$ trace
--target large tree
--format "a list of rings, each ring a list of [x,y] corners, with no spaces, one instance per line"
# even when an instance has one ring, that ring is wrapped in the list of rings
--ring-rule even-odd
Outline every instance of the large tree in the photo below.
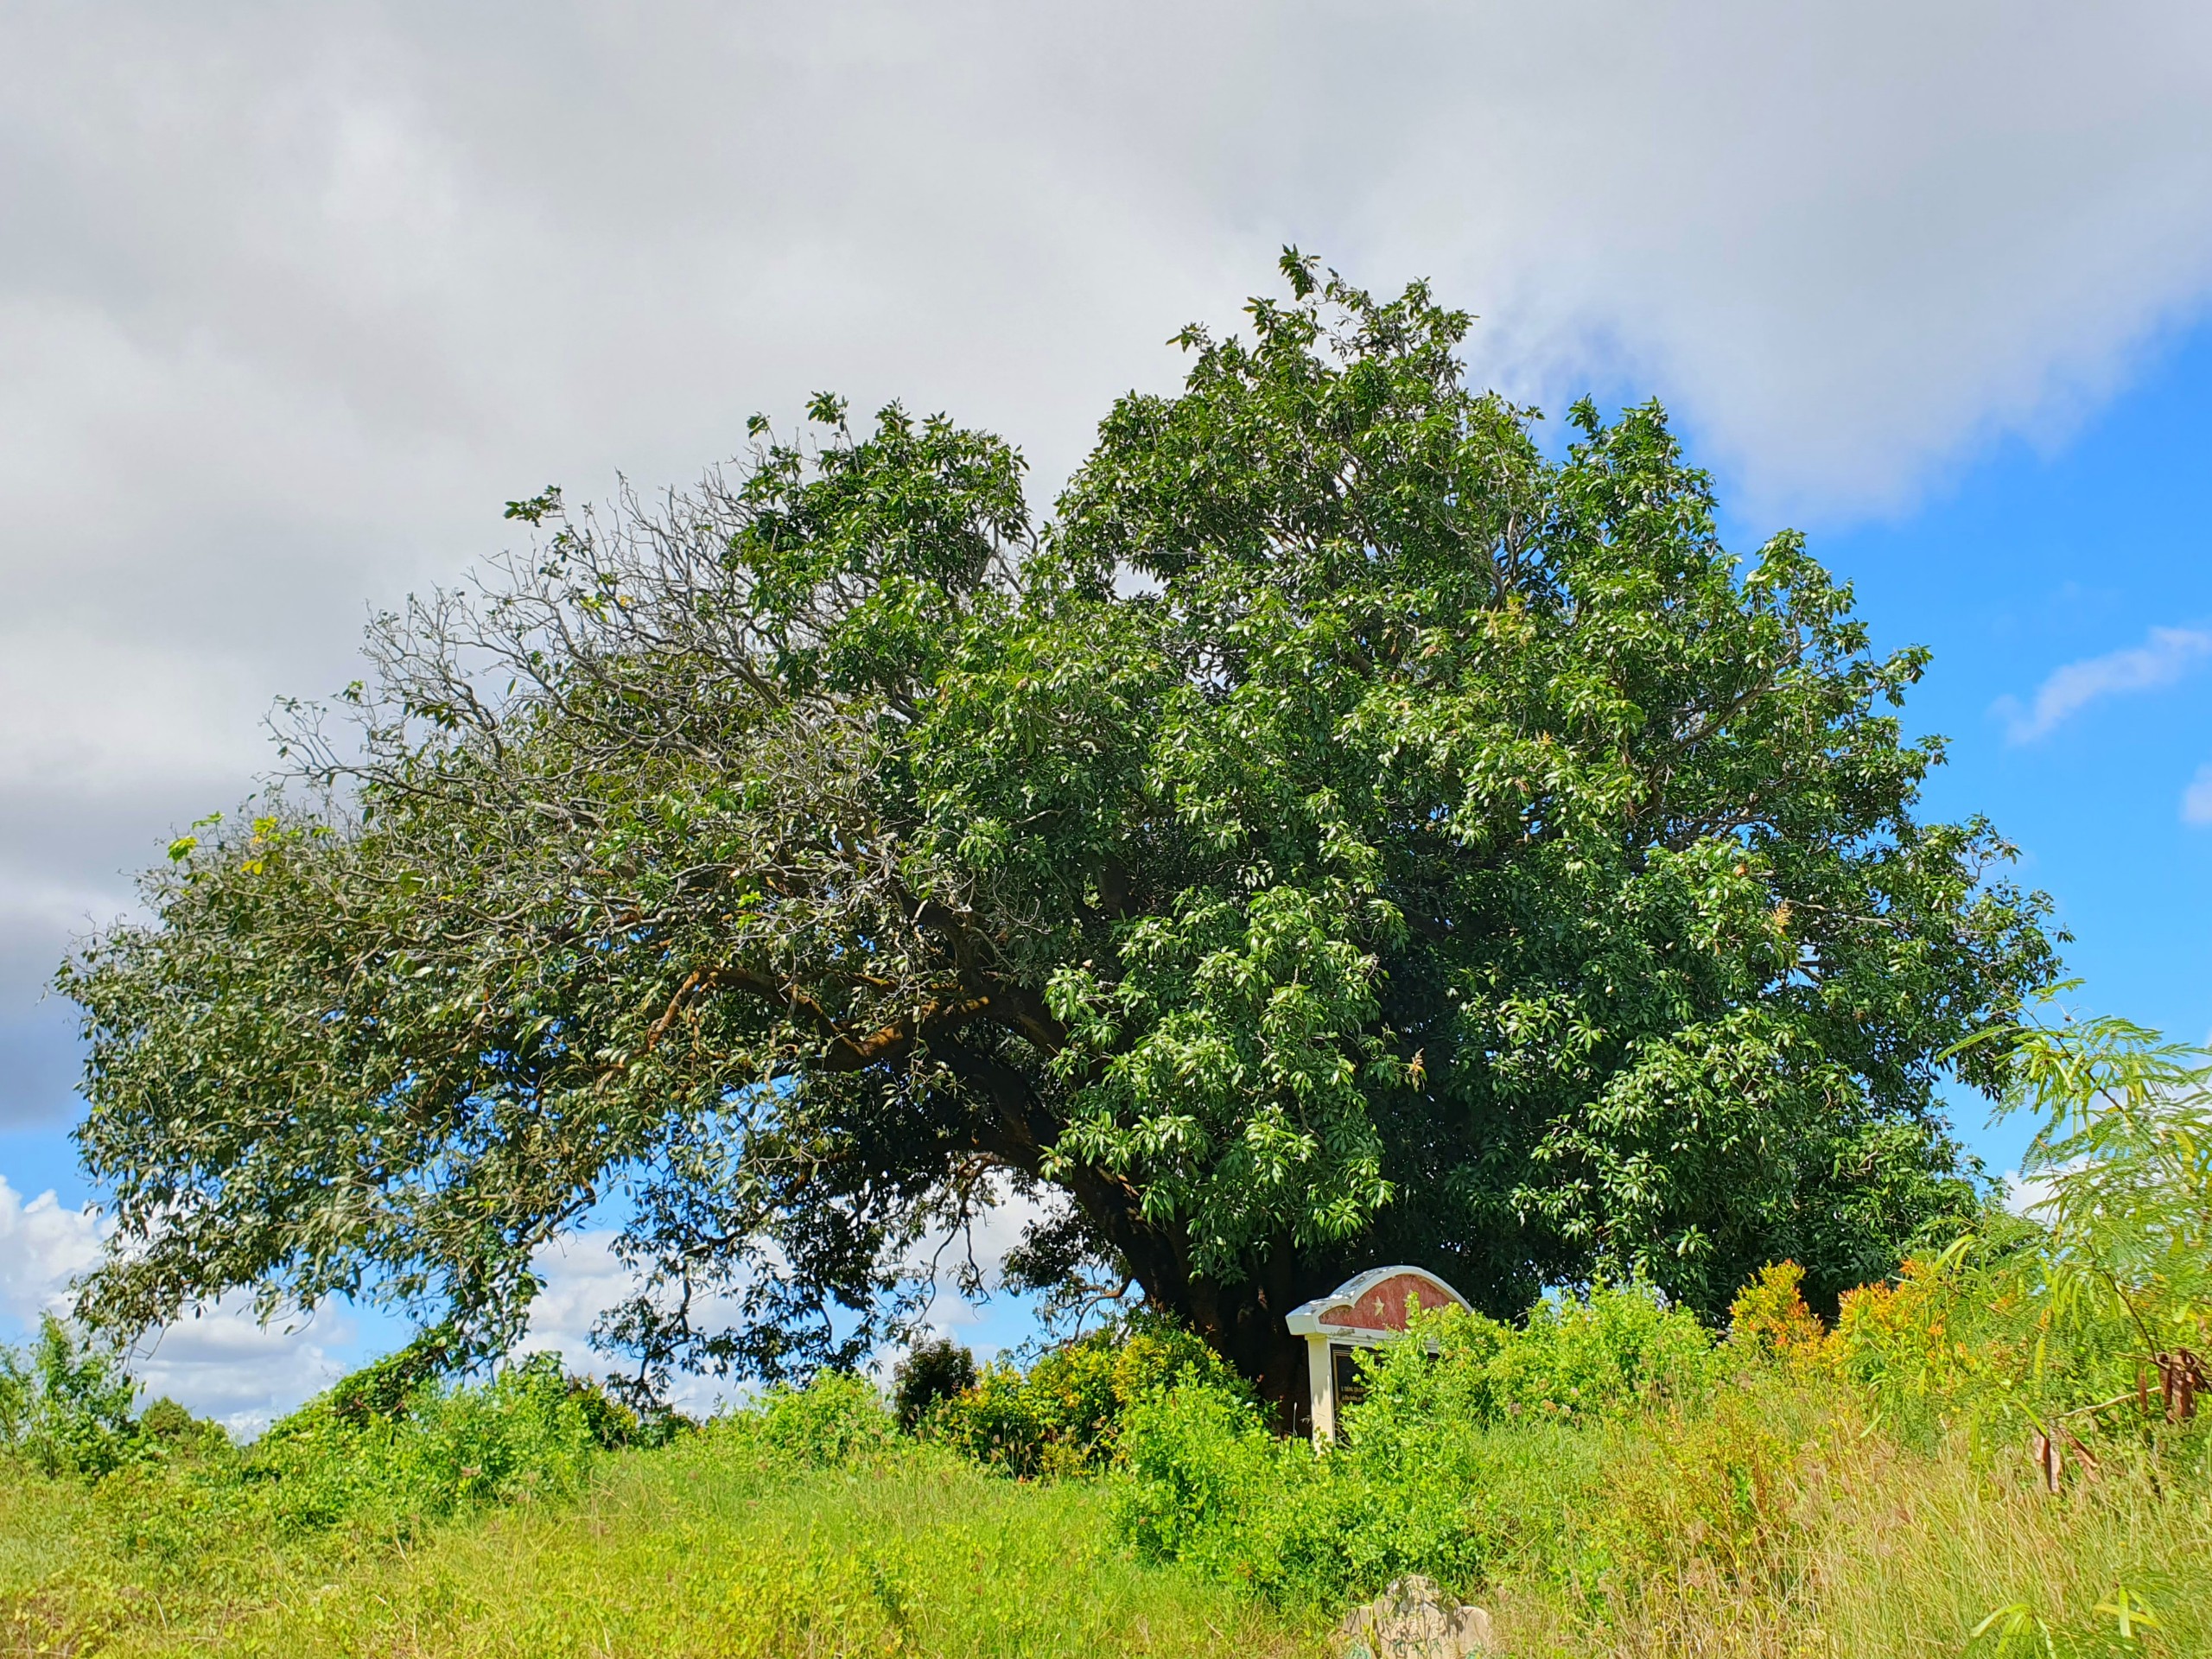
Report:
[[[1711,490],[1651,406],[1606,425],[1585,404],[1560,461],[1534,440],[1534,412],[1468,388],[1456,353],[1468,323],[1417,286],[1382,302],[1287,255],[1287,299],[1254,302],[1243,337],[1187,331],[1181,395],[1122,398],[1047,523],[1032,518],[1017,454],[996,437],[887,408],[862,435],[824,397],[803,442],[754,422],[749,461],[664,502],[570,514],[555,493],[512,506],[532,546],[372,628],[366,682],[290,724],[291,777],[250,814],[200,826],[145,883],[153,919],[91,940],[60,975],[91,1039],[82,1154],[112,1194],[116,1249],[83,1301],[95,1318],[139,1325],[227,1287],[254,1286],[270,1309],[344,1292],[401,1299],[459,1351],[508,1339],[536,1287],[532,1255],[588,1213],[618,1213],[648,1288],[607,1327],[652,1378],[676,1362],[778,1373],[860,1352],[899,1328],[914,1248],[1015,1191],[1040,1205],[1014,1271],[1040,1287],[1124,1274],[1278,1395],[1297,1386],[1283,1313],[1365,1264],[1417,1261],[1501,1313],[1552,1285],[1633,1273],[1708,1311],[1762,1261],[1795,1255],[1827,1293],[1886,1270],[1915,1230],[1973,1198],[1934,1106],[1948,1048],[2012,1014],[2056,967],[2043,901],[1992,876],[2010,851],[1986,823],[1923,824],[1913,807],[1938,745],[1904,741],[1894,712],[1924,654],[1874,655],[1842,588],[1787,534],[1741,563],[1718,543]],[[1954,1062],[1986,1088],[1998,1045]]]

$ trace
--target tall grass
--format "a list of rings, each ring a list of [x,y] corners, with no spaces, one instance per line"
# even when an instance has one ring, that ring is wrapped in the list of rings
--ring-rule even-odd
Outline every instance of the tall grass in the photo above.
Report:
[[[1980,1417],[1898,1438],[1865,1392],[1803,1352],[1747,1340],[1689,1347],[1669,1314],[1624,1291],[1595,1308],[1556,1307],[1529,1333],[1465,1326],[1441,1363],[1408,1344],[1382,1357],[1341,1446],[1325,1454],[1266,1435],[1241,1396],[1178,1373],[1122,1410],[1107,1473],[1039,1482],[901,1433],[865,1382],[834,1376],[650,1450],[588,1450],[563,1478],[522,1478],[550,1443],[561,1467],[574,1443],[547,1440],[518,1384],[380,1434],[417,1473],[495,1444],[516,1449],[495,1499],[462,1500],[484,1465],[462,1463],[443,1503],[397,1519],[391,1486],[320,1472],[302,1490],[357,1493],[350,1518],[281,1498],[282,1470],[234,1485],[203,1463],[129,1464],[93,1481],[14,1463],[0,1477],[0,1653],[359,1656],[1027,1654],[1316,1655],[1341,1607],[1402,1571],[1425,1571],[1494,1611],[1503,1651],[1523,1659],[1997,1655],[2003,1625],[1971,1637],[1993,1612],[2015,1609],[2015,1655],[2212,1654],[2212,1434],[2206,1428],[2087,1431],[2099,1467],[2048,1494],[2018,1444],[1981,1435]],[[2121,1640],[2119,1607],[2158,1621]]]
[[[346,1382],[243,1452],[170,1405],[134,1415],[128,1379],[50,1325],[26,1356],[0,1355],[0,1653],[317,1656],[1316,1655],[1342,1609],[1411,1572],[1491,1608],[1503,1652],[1524,1659],[2003,1659],[2212,1656],[2212,1411],[2171,1422],[2148,1380],[2201,1364],[2212,1325],[2212,1059],[2107,1022],[2018,1038],[2051,1198],[2039,1221],[1990,1214],[1975,1233],[1845,1299],[1835,1331],[1813,1319],[1785,1262],[1746,1286],[1723,1338],[1635,1285],[1547,1301],[1515,1326],[1460,1313],[1419,1316],[1408,1339],[1362,1358],[1363,1391],[1328,1451],[1271,1435],[1249,1391],[1189,1333],[1143,1323],[975,1378],[947,1352],[907,1374],[898,1418],[861,1378],[830,1376],[671,1440],[542,1358],[465,1389],[428,1381],[413,1350]],[[2068,1454],[2062,1478],[2028,1456],[2031,1435]]]
[[[1853,1383],[1838,1341],[1821,1338],[1784,1272],[1747,1293],[1737,1336],[1717,1344],[1632,1288],[1551,1308],[1519,1332],[1459,1317],[1440,1319],[1366,1365],[1367,1398],[1346,1412],[1344,1441],[1325,1453],[1273,1439],[1233,1398],[1183,1385],[1131,1408],[1123,1425],[1116,1523],[1138,1551],[1318,1615],[1368,1595],[1396,1573],[1419,1571],[1494,1611],[1505,1651],[1525,1659],[1643,1656],[1806,1656],[2212,1654],[2212,1426],[2155,1427],[2126,1413],[2074,1421],[2094,1471],[2075,1461],[2058,1494],[2045,1491],[2002,1377],[1984,1378],[2004,1409],[1949,1391],[1955,1414],[1891,1428],[1879,1395]]]
[[[1833,1656],[1837,1659],[1999,1653],[1994,1633],[1971,1639],[1991,1613],[2016,1605],[2026,1610],[2033,1647],[2014,1643],[2018,1655],[2212,1654],[2212,1486],[2201,1432],[2133,1458],[2107,1457],[2098,1478],[2048,1495],[2022,1453],[1975,1446],[1964,1436],[1925,1450],[1897,1443],[1854,1406],[1802,1381],[1773,1379],[1728,1391],[1709,1408],[1599,1431],[1597,1498],[1573,1516],[1574,1557],[1506,1565],[1483,1586],[1510,1652],[1530,1659],[1587,1656]],[[2120,1590],[2159,1621],[2128,1645],[2109,1607]]]
[[[251,1656],[1312,1655],[1319,1649],[1300,1623],[1259,1605],[1249,1593],[1142,1564],[1116,1547],[1106,1515],[1108,1497],[1094,1482],[1017,1484],[968,1459],[901,1436],[868,1383],[833,1376],[654,1449],[592,1452],[572,1480],[518,1478],[528,1459],[510,1464],[498,1503],[451,1503],[398,1526],[385,1487],[351,1488],[358,1510],[311,1525],[283,1524],[293,1510],[257,1493],[146,1464],[100,1479],[44,1475],[19,1459],[0,1478],[0,1653]],[[512,1389],[467,1392],[438,1420],[376,1431],[395,1463],[434,1467],[474,1423],[480,1441],[523,1444],[512,1425],[484,1433],[487,1418],[529,1419]],[[286,1438],[304,1444],[330,1402],[321,1402]],[[327,1473],[312,1474],[304,1489],[319,1503],[334,1489]],[[404,1444],[411,1434],[438,1448],[427,1454]]]
[[[457,1659],[614,1655],[819,1656],[1307,1655],[1319,1649],[1297,1626],[1232,1591],[1135,1562],[1110,1544],[1103,1494],[1093,1483],[1019,1484],[995,1478],[947,1451],[903,1446],[871,1453],[840,1468],[798,1469],[762,1454],[748,1437],[718,1427],[666,1452],[621,1457],[576,1509],[531,1504],[440,1535],[433,1545],[353,1573],[327,1589],[302,1586],[228,1633],[228,1651],[277,1655],[435,1654]],[[116,1652],[165,1652],[158,1643]]]

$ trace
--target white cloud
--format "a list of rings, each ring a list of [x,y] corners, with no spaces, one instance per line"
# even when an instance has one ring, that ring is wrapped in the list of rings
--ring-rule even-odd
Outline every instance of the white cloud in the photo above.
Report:
[[[486,6],[86,8],[27,0],[1,16],[0,481],[9,623],[0,640],[0,780],[39,799],[0,826],[0,857],[54,890],[107,889],[184,820],[233,803],[266,759],[255,724],[270,696],[344,684],[362,612],[504,543],[499,504],[553,480],[588,495],[623,467],[645,485],[680,480],[738,446],[747,412],[791,413],[818,386],[954,410],[1022,442],[1046,498],[1117,391],[1172,383],[1180,362],[1163,337],[1193,316],[1225,323],[1290,240],[1381,286],[1421,273],[1482,315],[1468,346],[1475,374],[1552,404],[1586,385],[1667,391],[1761,510],[1853,514],[1892,504],[1994,431],[2058,432],[2126,375],[2146,341],[2199,310],[2212,277],[2212,12],[2183,4],[1802,7],[1377,3],[1359,13],[1289,0],[1110,8],[669,3],[645,26],[588,10],[551,12],[522,33]],[[0,998],[32,995],[67,931],[51,918],[24,937]]]
[[[264,1326],[254,1318],[249,1295],[235,1292],[144,1338],[132,1351],[131,1368],[148,1399],[165,1395],[248,1437],[372,1356],[356,1352],[360,1332],[357,1322],[339,1308],[323,1308],[308,1319]],[[65,1312],[68,1283],[99,1261],[105,1229],[94,1209],[67,1209],[51,1190],[27,1200],[0,1176],[0,1317],[27,1332],[44,1312]],[[546,1281],[517,1353],[558,1351],[570,1371],[604,1376],[620,1369],[620,1360],[592,1349],[589,1336],[598,1317],[630,1294],[638,1280],[615,1258],[613,1230],[590,1230],[570,1236],[542,1251],[537,1262]],[[996,1286],[998,1264],[1036,1211],[1029,1201],[1009,1197],[978,1219],[974,1248],[988,1284]],[[989,1309],[964,1301],[952,1290],[952,1252],[948,1249],[930,1325],[938,1333],[961,1336],[988,1357],[998,1345],[987,1339]],[[690,1413],[704,1414],[751,1392],[747,1384],[695,1375],[675,1379],[673,1402]],[[710,1300],[696,1310],[702,1327],[734,1318],[734,1306]],[[934,1239],[917,1255],[917,1266],[927,1264]]]
[[[89,1207],[79,1210],[66,1209],[51,1190],[27,1200],[0,1175],[0,1312],[24,1327],[35,1325],[42,1313],[63,1311],[68,1282],[97,1264],[102,1251],[102,1230],[97,1213]]]
[[[1035,1201],[1014,1193],[1001,1185],[995,1202],[979,1215],[967,1240],[937,1233],[919,1242],[910,1261],[916,1272],[936,1267],[935,1290],[925,1324],[931,1333],[963,1340],[987,1358],[1006,1346],[1000,1264],[1041,1210]],[[531,1306],[528,1331],[515,1350],[520,1354],[557,1351],[569,1371],[605,1376],[622,1370],[622,1358],[593,1349],[589,1335],[601,1315],[632,1294],[639,1280],[615,1256],[615,1232],[594,1228],[571,1235],[543,1249],[534,1262],[545,1283]],[[750,1385],[704,1376],[677,1376],[671,1385],[673,1403],[689,1412],[705,1413],[751,1393]],[[980,1304],[966,1300],[957,1290],[957,1267],[970,1250],[989,1295]],[[710,1297],[694,1307],[694,1320],[700,1329],[712,1329],[736,1319],[734,1300]],[[893,1353],[878,1356],[876,1373],[887,1376]]]
[[[332,1310],[321,1310],[308,1320],[264,1326],[254,1318],[249,1296],[234,1293],[213,1305],[196,1311],[143,1341],[132,1354],[131,1369],[149,1400],[167,1395],[198,1414],[222,1421],[240,1438],[249,1438],[329,1385],[358,1363],[340,1358],[334,1351],[348,1349],[357,1335],[353,1320]]]
[[[599,1317],[632,1294],[639,1281],[614,1255],[614,1231],[590,1229],[568,1236],[541,1250],[534,1262],[545,1283],[531,1306],[528,1330],[514,1351],[518,1354],[558,1351],[567,1371],[604,1377],[624,1370],[621,1357],[593,1349],[589,1337]],[[671,1379],[671,1402],[688,1413],[706,1414],[745,1391],[721,1379],[688,1376]],[[733,1311],[708,1300],[696,1308],[696,1316],[704,1328],[731,1316]]]
[[[343,1315],[322,1314],[296,1329],[262,1327],[252,1317],[249,1298],[234,1294],[144,1338],[132,1351],[130,1364],[148,1400],[167,1395],[200,1415],[216,1418],[240,1435],[250,1435],[331,1382],[346,1369],[329,1352],[352,1341],[355,1327]],[[51,1190],[27,1200],[0,1176],[0,1317],[26,1333],[48,1313],[66,1313],[70,1283],[99,1262],[107,1229],[93,1208],[70,1209]]]
[[[2212,651],[2212,632],[2196,629],[2152,627],[2144,644],[2064,664],[2045,678],[2025,709],[2014,698],[2001,699],[1993,710],[2006,720],[2008,741],[2020,745],[2039,739],[2089,704],[2107,696],[2162,688],[2175,683],[2196,669]]]
[[[2200,316],[2212,278],[2212,10],[2185,3],[1879,0],[1832,9],[1597,0],[1580,6],[1136,0],[1112,8],[673,2],[644,13],[556,7],[518,31],[500,8],[409,0],[295,8],[21,0],[0,10],[0,582],[10,601],[0,639],[0,1120],[51,1119],[64,1096],[20,1080],[67,1074],[67,1021],[25,1016],[74,929],[128,899],[118,872],[150,861],[177,824],[236,802],[264,759],[255,722],[274,693],[327,691],[352,678],[360,614],[508,542],[499,505],[554,480],[589,496],[624,468],[650,487],[736,449],[752,410],[789,417],[817,387],[950,410],[1023,442],[1046,499],[1115,394],[1172,384],[1181,360],[1162,340],[1187,319],[1227,323],[1293,240],[1377,287],[1422,274],[1481,317],[1467,346],[1473,374],[1548,405],[1583,389],[1667,394],[1753,516],[1886,511],[1996,434],[2060,435],[2124,380],[2164,332]],[[2018,721],[2034,733],[2125,681],[2048,684]]]
[[[270,700],[253,670],[236,661],[224,661],[181,641],[173,645],[127,645],[71,627],[0,633],[0,788],[60,787],[86,798],[159,783],[245,778],[272,758],[257,725]]]
[[[514,1351],[518,1354],[556,1351],[569,1372],[607,1377],[626,1370],[622,1357],[601,1352],[590,1346],[591,1332],[599,1317],[633,1294],[640,1281],[613,1254],[617,1234],[608,1230],[588,1230],[569,1236],[539,1251],[534,1263],[545,1282],[531,1307],[528,1330]],[[670,1403],[694,1415],[709,1414],[751,1393],[751,1384],[701,1375],[679,1374],[670,1380]],[[734,1321],[737,1309],[724,1298],[709,1297],[696,1301],[692,1313],[697,1328],[710,1330]]]
[[[594,1357],[589,1348],[589,1334],[597,1318],[631,1294],[637,1278],[615,1258],[613,1247],[617,1236],[613,1230],[594,1230],[571,1235],[539,1251],[535,1263],[545,1283],[531,1306],[529,1330],[516,1351],[521,1353],[559,1351],[570,1370],[592,1370]]]
[[[2191,782],[2184,790],[2181,803],[2181,815],[2184,823],[2196,827],[2212,826],[2212,763],[2201,766]]]
[[[2005,1188],[2004,1206],[2011,1213],[2031,1219],[2036,1218],[2037,1211],[2053,1196],[2050,1178],[2046,1176],[2029,1177],[2014,1169],[2005,1172],[2002,1178]]]

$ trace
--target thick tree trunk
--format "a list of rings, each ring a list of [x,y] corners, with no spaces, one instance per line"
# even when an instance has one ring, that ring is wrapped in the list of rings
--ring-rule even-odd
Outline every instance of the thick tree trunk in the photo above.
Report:
[[[1289,1333],[1284,1321],[1288,1312],[1326,1285],[1307,1293],[1300,1288],[1303,1280],[1288,1260],[1275,1257],[1260,1278],[1227,1286],[1201,1278],[1185,1281],[1179,1300],[1168,1294],[1154,1298],[1180,1314],[1256,1389],[1271,1412],[1277,1433],[1294,1433],[1306,1406],[1307,1368],[1305,1342]]]
[[[1125,1182],[1102,1171],[1079,1168],[1055,1178],[1095,1227],[1127,1262],[1152,1306],[1181,1319],[1255,1388],[1271,1410],[1279,1433],[1292,1433],[1305,1408],[1307,1378],[1305,1344],[1288,1332],[1284,1319],[1292,1308],[1334,1287],[1344,1276],[1344,1258],[1303,1255],[1284,1241],[1246,1279],[1230,1284],[1200,1275],[1192,1268],[1187,1236],[1179,1225],[1160,1226],[1141,1216],[1138,1193]],[[1038,1096],[1020,1072],[957,1041],[940,1041],[937,1050],[993,1109],[989,1120],[973,1130],[980,1149],[1041,1178],[1044,1147],[1056,1137],[1059,1124],[1046,1121]]]
[[[1249,1277],[1229,1283],[1197,1274],[1189,1267],[1187,1241],[1178,1229],[1173,1235],[1135,1220],[1126,1211],[1107,1217],[1084,1205],[1128,1262],[1150,1304],[1182,1319],[1256,1389],[1281,1434],[1294,1433],[1306,1407],[1307,1363],[1305,1342],[1290,1334],[1285,1321],[1291,1309],[1341,1282],[1341,1262],[1305,1256],[1285,1244],[1266,1257]]]

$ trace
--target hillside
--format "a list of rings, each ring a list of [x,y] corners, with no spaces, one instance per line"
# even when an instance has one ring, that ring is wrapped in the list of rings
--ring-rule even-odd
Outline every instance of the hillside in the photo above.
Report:
[[[1176,1342],[1142,1332],[1090,1341],[936,1405],[914,1438],[859,1379],[833,1376],[650,1446],[604,1449],[606,1408],[542,1363],[478,1389],[423,1392],[402,1418],[357,1417],[321,1401],[242,1453],[179,1428],[99,1476],[41,1473],[20,1453],[0,1484],[0,1625],[7,1654],[372,1656],[1319,1655],[1344,1607],[1402,1571],[1423,1571],[1494,1611],[1500,1651],[1529,1659],[1591,1656],[2197,1655],[2212,1649],[2212,1441],[2203,1421],[2162,1423],[2158,1409],[2082,1418],[2056,1495],[1998,1416],[1924,1367],[1911,1390],[1840,1363],[1851,1351],[1807,1319],[1784,1273],[1739,1300],[1737,1333],[1722,1344],[1633,1289],[1537,1313],[1524,1330],[1446,1321],[1434,1358],[1408,1343],[1373,1363],[1343,1445],[1325,1455],[1268,1436],[1237,1392],[1183,1365]],[[1910,1330],[1925,1270],[1846,1320],[1843,1334]]]

